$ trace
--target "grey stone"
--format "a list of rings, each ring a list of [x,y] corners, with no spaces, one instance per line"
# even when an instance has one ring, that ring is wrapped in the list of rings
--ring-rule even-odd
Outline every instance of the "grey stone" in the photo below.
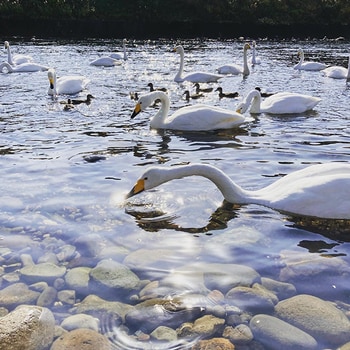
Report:
[[[260,314],[253,317],[250,322],[250,327],[254,335],[254,338],[263,344],[269,349],[274,350],[315,350],[318,345],[315,339],[310,335],[296,327],[275,317],[262,314]]]
[[[77,291],[77,293],[83,294],[87,294],[88,292],[88,288],[90,279],[90,275],[91,268],[87,267],[77,267],[68,271],[65,276],[65,280],[67,287],[73,289]]]
[[[0,305],[11,309],[19,305],[26,304],[35,304],[41,293],[28,289],[27,285],[23,283],[15,283],[1,290],[0,291]]]
[[[268,278],[263,277],[262,279],[261,277],[261,284],[267,289],[274,293],[275,293],[279,300],[287,299],[296,295],[296,289],[294,285],[290,283],[282,282],[278,281]]]
[[[66,268],[63,266],[58,266],[51,263],[40,263],[40,264],[25,266],[20,270],[21,278],[28,283],[32,284],[38,282],[45,281],[51,285],[55,279],[63,276],[66,272]]]
[[[97,332],[98,332],[99,328],[99,319],[87,314],[78,314],[67,317],[63,320],[61,324],[62,328],[68,331],[71,331],[75,329],[84,328],[91,329]]]
[[[37,301],[37,305],[39,306],[48,307],[52,305],[55,301],[57,296],[57,292],[55,288],[51,287],[46,287],[40,295]]]
[[[171,342],[177,340],[177,334],[175,330],[171,328],[163,326],[160,326],[158,327],[149,335],[153,338],[160,341],[164,341]]]

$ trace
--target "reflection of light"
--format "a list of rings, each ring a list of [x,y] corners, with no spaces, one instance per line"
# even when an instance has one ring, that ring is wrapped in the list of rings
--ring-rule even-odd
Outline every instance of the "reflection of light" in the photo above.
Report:
[[[123,208],[125,205],[125,197],[127,193],[126,191],[125,193],[122,191],[115,191],[114,193],[113,191],[110,197],[110,205],[115,206],[121,208]]]

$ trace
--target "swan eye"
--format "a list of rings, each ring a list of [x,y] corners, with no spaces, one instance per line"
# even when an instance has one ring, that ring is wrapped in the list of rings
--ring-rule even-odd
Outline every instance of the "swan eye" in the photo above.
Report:
[[[144,180],[148,180],[148,177],[144,177]]]

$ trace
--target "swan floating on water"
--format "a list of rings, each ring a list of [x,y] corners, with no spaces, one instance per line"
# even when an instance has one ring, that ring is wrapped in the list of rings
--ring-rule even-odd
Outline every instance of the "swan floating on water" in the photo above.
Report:
[[[83,76],[79,75],[75,75],[63,76],[57,79],[55,70],[51,67],[48,71],[48,77],[50,84],[47,94],[55,96],[59,94],[75,94],[83,90],[89,82],[89,79]]]
[[[345,67],[339,66],[332,66],[322,70],[322,73],[324,76],[336,79],[345,79],[349,80],[350,78],[350,55],[349,57],[348,64],[348,68],[346,69]]]
[[[239,75],[237,74],[249,75],[250,73],[247,60],[247,50],[250,49],[250,45],[246,42],[243,47],[243,67],[236,64],[224,65],[218,68],[218,72],[221,74],[228,74]]]
[[[294,114],[303,113],[314,108],[321,100],[320,98],[302,94],[297,93],[285,92],[280,92],[268,97],[262,102],[261,97],[259,90],[253,89],[255,90],[250,91],[244,100],[237,106],[236,110],[242,113],[246,112],[250,105],[250,113],[256,114],[260,113],[281,114]]]
[[[118,65],[119,65],[122,63],[118,60],[108,56],[106,57],[102,57],[98,58],[90,63],[90,65],[96,66],[111,67]]]
[[[194,72],[183,76],[184,60],[184,50],[183,46],[180,45],[176,47],[172,50],[180,55],[180,65],[179,70],[174,79],[175,82],[179,82],[188,81],[195,83],[217,82],[217,81],[224,76],[216,74],[211,73],[201,72]]]
[[[249,61],[250,61],[251,65],[257,65],[261,64],[261,60],[260,57],[256,56],[256,41],[253,41],[252,44],[252,56]]]
[[[350,219],[350,164],[338,163],[328,163],[324,164],[313,165],[286,175],[273,183],[261,189],[253,191],[243,189],[229,178],[225,173],[213,166],[204,164],[196,164],[173,167],[153,167],[146,170],[125,198],[129,198],[145,190],[151,189],[171,180],[191,176],[202,176],[213,182],[221,192],[227,202],[239,204],[259,204],[285,213],[329,219]]]
[[[20,54],[12,55],[12,54],[9,42],[7,41],[4,42],[5,49],[7,49],[8,59],[8,63],[13,66],[18,65],[23,63],[32,62],[33,60],[32,56]]]
[[[243,123],[246,119],[243,115],[236,112],[218,107],[198,104],[181,108],[176,111],[170,116],[168,116],[170,108],[170,100],[166,93],[159,91],[155,91],[142,96],[139,99],[132,114],[131,118],[133,118],[142,111],[153,104],[154,100],[160,100],[161,106],[157,114],[152,117],[150,123],[151,128],[160,129],[185,130],[190,131],[204,131],[222,129],[226,129],[236,127]]]
[[[294,69],[299,70],[315,71],[319,71],[324,69],[327,68],[327,65],[323,63],[311,61],[304,61],[304,53],[302,49],[300,48],[298,51],[298,55],[300,58],[299,62],[294,67]]]
[[[0,72],[3,72],[5,68],[6,69],[8,73],[17,73],[32,72],[43,71],[47,71],[49,68],[45,66],[31,62],[28,62],[12,66],[7,62],[4,62],[0,64]]]
[[[125,39],[123,39],[123,51],[122,55],[121,53],[113,53],[108,56],[116,60],[126,60],[128,59],[126,50],[126,46],[127,40]]]

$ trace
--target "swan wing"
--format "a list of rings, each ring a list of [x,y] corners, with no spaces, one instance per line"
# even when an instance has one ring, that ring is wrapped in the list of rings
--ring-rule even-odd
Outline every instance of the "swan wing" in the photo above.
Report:
[[[316,106],[322,99],[315,97],[296,93],[282,92],[273,95],[265,99],[261,104],[261,111],[264,112],[274,114],[283,114],[302,113],[306,111],[310,110]]]
[[[35,63],[30,62],[27,62],[20,64],[13,67],[13,70],[16,72],[32,72],[43,71],[47,71],[49,68],[45,66]]]
[[[198,83],[217,82],[221,77],[222,79],[222,75],[215,74],[203,72],[194,72],[189,74],[188,74],[181,79],[184,81],[189,81],[194,83]]]
[[[101,57],[91,62],[90,65],[99,66],[111,67],[116,65],[121,64],[120,62],[115,59],[111,57]]]
[[[327,164],[314,165],[287,175],[277,181],[261,190],[256,191],[256,195],[262,199],[261,203],[272,208],[283,211],[296,214],[326,218],[341,219],[350,218],[350,165],[339,163],[329,163]]]
[[[315,71],[319,71],[324,69],[327,68],[327,65],[319,62],[315,62],[309,61],[310,62],[305,62],[301,64],[298,68],[298,69],[302,70]]]
[[[243,68],[242,67],[238,65],[233,64],[231,65],[224,65],[218,68],[218,72],[221,74],[231,74],[235,75],[240,74],[243,72]]]
[[[245,121],[244,116],[236,112],[218,107],[197,104],[195,105],[181,108],[168,117],[166,122],[166,126],[175,130],[183,130],[202,131],[233,128],[241,124]]]
[[[322,72],[325,76],[336,79],[343,79],[347,78],[348,71],[346,68],[339,66],[331,66],[333,67],[329,67],[323,70]]]
[[[74,94],[79,92],[83,90],[89,82],[89,81],[86,77],[77,75],[78,76],[71,75],[69,76],[64,76],[58,79],[57,82],[57,89],[58,93],[65,94]]]

